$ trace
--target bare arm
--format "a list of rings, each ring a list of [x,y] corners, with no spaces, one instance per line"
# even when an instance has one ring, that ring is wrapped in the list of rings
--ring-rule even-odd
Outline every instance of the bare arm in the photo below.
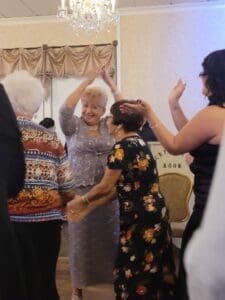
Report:
[[[82,196],[77,195],[73,200],[68,203],[68,221],[72,221],[77,219],[77,215],[81,214],[87,209],[89,205],[93,205],[91,204],[96,202],[96,206],[102,205],[108,201],[112,200],[113,197],[115,197],[115,186],[120,176],[121,172],[121,170],[113,170],[106,168],[105,174],[100,183],[95,186],[86,194]]]
[[[68,221],[74,221],[78,222],[85,218],[88,214],[97,208],[111,201],[115,200],[117,195],[116,188],[114,187],[110,193],[94,201],[85,206],[87,207],[79,213],[74,213],[74,212],[73,208],[71,213],[71,210],[70,203],[67,207],[67,217]],[[77,197],[81,198],[80,196]]]
[[[188,120],[185,115],[179,103],[180,98],[182,95],[186,87],[186,84],[181,81],[183,80],[179,79],[177,83],[173,89],[171,91],[169,95],[169,105],[172,117],[175,125],[178,131],[188,122]]]
[[[89,201],[90,202],[94,201],[103,196],[106,196],[111,193],[111,192],[114,188],[121,174],[122,170],[114,169],[110,169],[107,167],[104,175],[100,183],[93,187],[86,195]]]
[[[106,194],[106,195],[91,202],[89,205],[90,206],[94,208],[96,208],[105,204],[116,199],[117,194],[115,186]]]
[[[218,115],[220,108],[216,107],[209,106],[202,110],[180,130],[178,134],[174,135],[163,125],[161,121],[151,107],[146,101],[141,101],[140,103],[134,104],[127,104],[121,105],[121,110],[131,110],[135,109],[143,112],[147,121],[149,122],[151,127],[155,134],[158,139],[167,151],[172,154],[182,154],[188,152],[195,149],[200,145],[205,142],[209,142],[216,139],[218,135],[220,135],[223,130],[224,122],[224,116],[220,112],[220,118]]]
[[[105,82],[109,87],[110,88],[113,95],[114,95],[114,99],[115,101],[119,101],[123,99],[123,97],[119,90],[118,89],[113,79],[110,75],[105,69],[105,67],[103,67],[102,72],[102,77]]]

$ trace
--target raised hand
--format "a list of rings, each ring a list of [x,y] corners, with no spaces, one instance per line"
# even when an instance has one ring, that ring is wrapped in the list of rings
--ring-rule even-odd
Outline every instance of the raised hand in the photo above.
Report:
[[[96,79],[96,78],[102,74],[103,70],[103,66],[99,66],[101,67],[98,67],[89,72],[86,78],[86,79],[89,85],[90,84]]]
[[[180,79],[179,79],[176,84],[171,91],[169,95],[169,105],[173,120],[176,127],[179,131],[183,128],[188,121],[188,120],[183,111],[179,103],[179,101],[186,87],[186,83],[185,83]]]
[[[186,87],[186,83],[185,83],[180,79],[179,79],[176,84],[172,89],[169,95],[169,100],[170,104],[175,105],[179,102],[179,100],[183,93]]]
[[[107,70],[106,71],[105,64],[102,68],[102,72],[101,74],[103,79],[107,85],[111,88],[113,88],[111,87],[115,85],[115,84],[112,78]]]

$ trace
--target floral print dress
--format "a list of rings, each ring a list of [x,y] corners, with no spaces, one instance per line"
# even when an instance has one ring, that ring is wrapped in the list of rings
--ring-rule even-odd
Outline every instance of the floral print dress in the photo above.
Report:
[[[174,299],[175,269],[173,261],[171,237],[167,211],[163,198],[159,191],[158,176],[155,162],[147,144],[139,136],[133,136],[124,139],[115,144],[108,158],[108,168],[113,169],[121,169],[122,171],[119,181],[117,183],[117,189],[120,206],[120,238],[119,249],[115,266],[115,279],[114,284],[117,300],[167,300]]]

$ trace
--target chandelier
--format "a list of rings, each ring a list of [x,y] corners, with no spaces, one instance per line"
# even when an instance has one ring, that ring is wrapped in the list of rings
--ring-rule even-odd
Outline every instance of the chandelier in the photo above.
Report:
[[[70,23],[74,29],[81,29],[88,32],[92,32],[94,31],[99,32],[103,30],[109,30],[111,24],[117,22],[118,16],[115,11],[115,4],[116,0],[69,0],[67,5],[66,0],[61,0],[61,5],[58,7],[57,16],[62,19],[67,19]]]

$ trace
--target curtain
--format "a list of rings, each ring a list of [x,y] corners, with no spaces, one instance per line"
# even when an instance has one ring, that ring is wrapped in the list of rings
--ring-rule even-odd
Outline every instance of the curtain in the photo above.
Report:
[[[37,77],[41,77],[44,82],[45,82],[47,78],[78,77],[85,76],[89,71],[95,67],[105,64],[107,69],[116,74],[116,51],[117,41],[115,41],[111,44],[75,46],[50,47],[47,45],[37,48],[0,49],[0,78],[16,70],[25,69]]]
[[[0,49],[0,77],[3,77],[8,74],[16,70],[26,69],[27,70],[35,76],[39,76],[44,70],[43,69],[43,65],[44,51],[42,46],[41,48],[31,49],[25,49],[21,48],[13,49]]]
[[[107,69],[115,68],[115,48],[112,43],[108,45],[98,46],[91,45],[76,47],[72,47],[66,46],[58,48],[48,48],[46,59],[46,72],[51,73],[53,77],[80,77],[86,75],[89,71],[98,66],[105,64]]]

